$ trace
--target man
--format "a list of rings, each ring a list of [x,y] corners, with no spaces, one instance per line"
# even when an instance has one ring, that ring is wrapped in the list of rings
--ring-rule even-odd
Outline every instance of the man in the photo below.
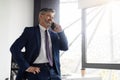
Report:
[[[26,27],[23,32],[21,36],[14,42],[10,49],[11,52],[13,57],[16,61],[19,67],[19,69],[16,80],[22,80],[24,77],[28,79],[26,80],[61,80],[60,75],[60,69],[59,54],[59,50],[64,50],[64,51],[68,50],[68,42],[63,30],[62,30],[61,26],[55,23],[54,20],[55,11],[52,9],[46,8],[44,8],[40,10],[39,15],[39,25],[32,27]],[[24,47],[25,48],[25,52],[24,53],[21,51]],[[51,29],[51,27],[54,27],[54,29]],[[49,57],[51,58],[48,58],[48,54],[49,52]],[[46,40],[46,36],[47,34],[47,38]],[[47,45],[47,49],[46,47]],[[47,44],[48,43],[50,44]]]

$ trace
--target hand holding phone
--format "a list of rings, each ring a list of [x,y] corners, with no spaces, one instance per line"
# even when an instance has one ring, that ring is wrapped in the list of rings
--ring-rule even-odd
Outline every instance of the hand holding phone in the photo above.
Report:
[[[54,22],[51,24],[51,29],[56,32],[61,32],[62,30],[61,26],[58,24]]]
[[[54,23],[54,21],[51,25],[52,30],[54,30],[55,26],[56,27]]]

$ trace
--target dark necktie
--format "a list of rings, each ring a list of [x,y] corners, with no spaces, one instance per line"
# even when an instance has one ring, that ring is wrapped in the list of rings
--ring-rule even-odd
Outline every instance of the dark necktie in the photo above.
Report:
[[[45,46],[47,58],[49,62],[50,66],[53,66],[52,55],[53,54],[50,54],[49,41],[47,30],[45,30]]]

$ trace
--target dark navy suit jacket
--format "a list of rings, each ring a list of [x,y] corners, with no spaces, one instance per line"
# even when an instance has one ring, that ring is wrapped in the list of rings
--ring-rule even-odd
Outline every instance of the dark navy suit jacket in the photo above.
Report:
[[[40,30],[39,26],[36,26],[32,27],[26,27],[23,32],[21,36],[14,42],[10,49],[11,52],[13,57],[17,63],[19,67],[18,75],[17,76],[17,80],[22,80],[23,76],[25,76],[25,70],[31,65],[32,65],[35,60],[38,56],[40,51],[41,43],[41,37]],[[60,69],[59,54],[59,50],[68,50],[68,42],[66,37],[64,33],[64,31],[57,33],[54,32],[50,30],[49,31],[51,37],[52,45],[52,52],[53,56],[54,66],[55,69],[59,76],[60,74]],[[22,51],[23,48],[25,48],[25,52],[23,53],[22,53],[21,49]]]

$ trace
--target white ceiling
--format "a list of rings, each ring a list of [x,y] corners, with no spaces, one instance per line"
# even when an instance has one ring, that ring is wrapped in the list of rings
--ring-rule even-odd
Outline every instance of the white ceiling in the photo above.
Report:
[[[87,8],[91,7],[96,6],[102,5],[112,1],[120,1],[120,0],[78,0],[78,6],[80,9]]]

